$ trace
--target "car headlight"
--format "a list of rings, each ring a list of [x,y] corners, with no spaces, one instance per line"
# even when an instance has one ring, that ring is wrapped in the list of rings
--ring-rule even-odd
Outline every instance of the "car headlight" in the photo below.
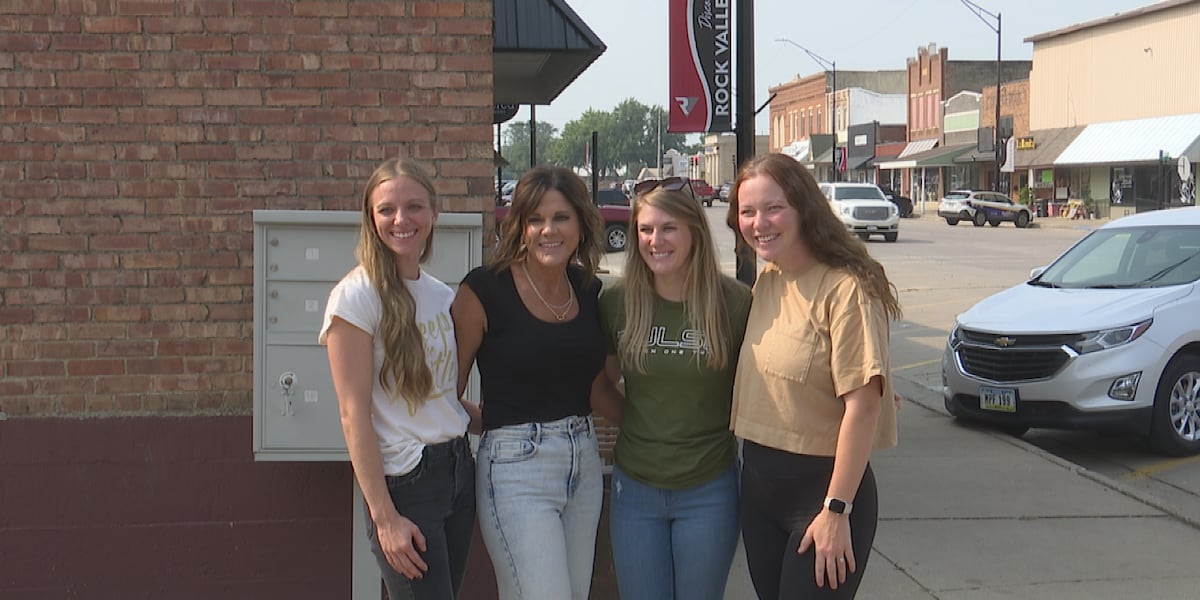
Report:
[[[952,328],[949,334],[947,342],[950,348],[955,348],[961,340],[961,336],[960,329],[957,322]]]
[[[848,216],[850,215],[852,211],[850,206],[843,205],[840,209],[841,210],[841,214],[844,215]]]
[[[1139,338],[1151,325],[1154,320],[1150,319],[1134,324],[1116,328],[1085,333],[1080,335],[1080,339],[1070,344],[1073,349],[1080,354],[1084,354],[1097,351],[1121,346]]]
[[[899,208],[894,205],[893,205],[889,207],[889,216],[897,216],[898,214],[898,209]]]

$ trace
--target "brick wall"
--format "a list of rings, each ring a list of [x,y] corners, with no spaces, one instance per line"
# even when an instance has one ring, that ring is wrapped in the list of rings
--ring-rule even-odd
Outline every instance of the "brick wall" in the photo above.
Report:
[[[1013,133],[1015,137],[1021,137],[1029,135],[1029,117],[1030,113],[1029,94],[1029,79],[1002,84],[1001,111],[1001,118],[1008,116],[1013,117]],[[995,119],[995,86],[984,87],[981,108],[981,127],[990,127],[994,125]]]
[[[769,147],[773,153],[798,140],[806,139],[814,133],[829,133],[830,121],[827,111],[828,103],[828,75],[825,71],[802,78],[796,78],[791,81],[769,89],[769,93],[777,94],[769,104],[770,125]],[[793,125],[793,116],[797,121]]]
[[[245,414],[251,410],[252,210],[259,209],[357,210],[362,183],[381,159],[398,155],[415,157],[435,171],[446,211],[480,211],[491,197],[491,0],[444,1],[152,0],[25,0],[0,3],[0,294],[0,410],[8,415]]]

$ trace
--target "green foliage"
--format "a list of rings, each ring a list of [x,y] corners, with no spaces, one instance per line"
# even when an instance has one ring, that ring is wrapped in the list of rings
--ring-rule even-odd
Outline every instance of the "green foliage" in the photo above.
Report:
[[[668,118],[665,109],[659,106],[651,107],[629,97],[610,111],[588,110],[577,118],[565,124],[560,134],[552,125],[538,122],[538,163],[549,163],[585,170],[590,168],[588,148],[593,130],[598,133],[598,147],[597,166],[600,177],[634,176],[643,167],[657,167],[659,158],[659,148],[663,151],[673,148],[686,154],[699,152],[699,144],[687,144],[686,134],[667,133]],[[503,155],[511,164],[510,170],[518,175],[529,167],[529,122],[514,122],[505,126],[502,147]]]

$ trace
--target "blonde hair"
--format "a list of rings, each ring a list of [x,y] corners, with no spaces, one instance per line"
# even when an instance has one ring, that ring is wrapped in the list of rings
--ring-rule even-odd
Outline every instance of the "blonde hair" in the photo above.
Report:
[[[394,399],[399,395],[405,398],[411,414],[415,414],[417,407],[428,398],[433,388],[433,376],[426,362],[424,341],[416,321],[416,304],[397,267],[394,254],[379,236],[374,221],[372,196],[379,185],[405,176],[417,183],[429,193],[430,210],[437,211],[436,193],[431,179],[419,165],[407,159],[391,159],[378,166],[368,180],[363,195],[360,235],[356,251],[356,257],[380,297],[382,309],[379,327],[375,335],[382,341],[384,355],[379,377],[380,386]],[[432,252],[433,231],[431,230],[418,260],[424,262]]]
[[[731,190],[727,224],[747,243],[738,226],[738,206],[737,193],[742,183],[753,177],[764,176],[776,183],[783,191],[788,203],[798,212],[799,231],[801,239],[816,260],[828,266],[845,269],[854,275],[869,296],[880,301],[888,317],[894,320],[901,318],[901,310],[895,287],[888,279],[882,265],[870,256],[863,242],[851,234],[830,208],[828,201],[809,170],[787,155],[775,153],[755,157],[742,167]]]
[[[716,370],[730,364],[729,347],[731,336],[724,290],[726,285],[741,285],[720,273],[712,235],[698,201],[682,191],[670,191],[659,188],[636,198],[631,220],[632,229],[636,231],[639,215],[647,205],[664,211],[689,229],[692,240],[683,288],[683,301],[687,326],[700,332],[708,354],[704,366]],[[623,303],[625,315],[625,326],[618,339],[618,350],[622,363],[641,373],[645,373],[645,364],[655,301],[654,275],[644,261],[635,242],[626,248]]]
[[[540,166],[527,171],[519,180],[515,187],[511,206],[507,217],[501,226],[497,248],[489,264],[496,271],[500,271],[523,259],[527,252],[523,238],[528,219],[537,208],[546,192],[555,190],[561,193],[573,209],[580,223],[580,240],[574,257],[585,272],[587,281],[595,278],[604,249],[602,245],[603,222],[598,209],[591,201],[585,182],[567,168],[548,166]]]

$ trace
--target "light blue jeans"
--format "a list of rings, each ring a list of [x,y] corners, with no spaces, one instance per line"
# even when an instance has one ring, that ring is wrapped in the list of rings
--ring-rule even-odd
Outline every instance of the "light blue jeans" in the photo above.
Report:
[[[685,489],[664,489],[636,481],[614,466],[612,476],[610,528],[614,563],[621,600],[719,600],[723,598],[739,535],[738,506],[738,470],[735,464],[713,480]]]
[[[477,510],[482,537],[495,568],[500,600],[586,600],[591,584],[597,528],[602,506],[603,481],[596,437],[591,417],[570,417],[556,421],[506,426],[484,432],[479,445],[476,474]]]

